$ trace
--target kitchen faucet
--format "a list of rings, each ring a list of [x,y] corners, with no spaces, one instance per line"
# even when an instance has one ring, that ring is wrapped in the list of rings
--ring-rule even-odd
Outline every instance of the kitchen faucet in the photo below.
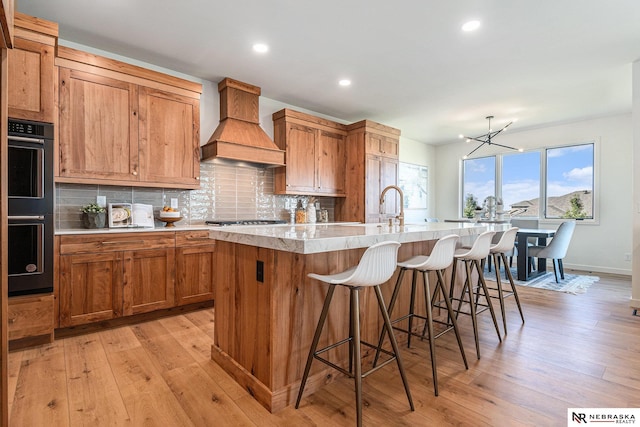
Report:
[[[380,196],[380,202],[381,214],[382,212],[382,207],[384,204],[384,198],[387,191],[391,189],[395,189],[399,193],[400,199],[400,210],[399,215],[395,217],[399,220],[399,225],[404,227],[404,212],[403,208],[404,204],[404,197],[403,192],[398,186],[392,185],[388,185],[390,186],[385,187],[382,192]]]

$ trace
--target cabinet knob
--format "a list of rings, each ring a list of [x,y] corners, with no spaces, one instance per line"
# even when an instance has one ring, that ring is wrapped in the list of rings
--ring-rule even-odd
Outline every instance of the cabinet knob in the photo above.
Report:
[[[137,171],[134,170],[132,173],[134,176],[137,176]]]
[[[198,176],[195,177],[196,180],[200,180],[200,177]]]

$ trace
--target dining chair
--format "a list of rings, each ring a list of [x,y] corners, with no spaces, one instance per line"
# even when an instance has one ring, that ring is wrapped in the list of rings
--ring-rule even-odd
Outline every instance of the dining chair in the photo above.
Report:
[[[574,220],[561,223],[550,243],[546,246],[533,246],[529,248],[529,258],[541,258],[552,259],[556,283],[558,283],[558,272],[560,273],[560,277],[564,280],[563,259],[566,255],[573,233],[575,229],[576,222]]]

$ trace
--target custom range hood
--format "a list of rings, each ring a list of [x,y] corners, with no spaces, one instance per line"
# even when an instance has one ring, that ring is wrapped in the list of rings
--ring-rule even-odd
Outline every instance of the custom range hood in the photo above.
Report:
[[[224,78],[218,85],[220,96],[220,123],[209,140],[202,148],[202,160],[220,159],[257,164],[269,167],[284,166],[285,152],[278,147],[259,125],[259,98],[261,91],[259,87],[228,78]]]

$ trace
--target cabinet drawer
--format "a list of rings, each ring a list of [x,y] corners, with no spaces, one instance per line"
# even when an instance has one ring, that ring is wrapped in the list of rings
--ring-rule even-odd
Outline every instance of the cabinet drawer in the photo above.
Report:
[[[214,244],[215,240],[209,237],[209,230],[195,230],[193,231],[184,231],[176,232],[176,247],[202,246]]]
[[[101,234],[84,235],[60,236],[60,254],[62,255],[82,253],[87,252],[94,253],[120,251],[142,249],[150,249],[174,247],[175,243],[175,232],[139,232],[113,235]]]
[[[52,334],[54,329],[54,295],[39,295],[37,296],[25,296],[9,298],[8,303],[8,339],[12,340],[48,334]]]

